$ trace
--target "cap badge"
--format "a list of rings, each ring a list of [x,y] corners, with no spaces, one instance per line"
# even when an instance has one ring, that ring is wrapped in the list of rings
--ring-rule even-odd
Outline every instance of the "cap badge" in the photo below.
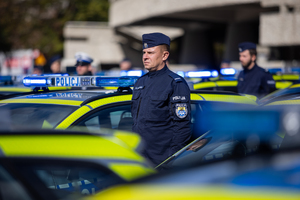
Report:
[[[240,53],[242,50],[242,48],[239,48]]]
[[[144,43],[144,48],[148,48],[148,44],[146,43]]]

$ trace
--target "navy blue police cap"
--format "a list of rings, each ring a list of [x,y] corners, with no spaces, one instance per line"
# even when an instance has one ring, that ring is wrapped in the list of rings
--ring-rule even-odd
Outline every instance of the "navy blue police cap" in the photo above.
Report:
[[[86,66],[90,65],[93,61],[93,59],[87,54],[83,52],[79,52],[75,54],[76,62],[75,66]]]
[[[160,45],[166,44],[166,45],[170,46],[170,38],[167,36],[161,33],[155,32],[157,33],[152,33],[144,34],[142,35],[143,49],[145,49],[153,47]]]
[[[256,44],[251,42],[242,42],[244,43],[240,43],[238,46],[239,48],[239,52],[242,52],[248,49],[248,50],[251,49],[256,49]]]

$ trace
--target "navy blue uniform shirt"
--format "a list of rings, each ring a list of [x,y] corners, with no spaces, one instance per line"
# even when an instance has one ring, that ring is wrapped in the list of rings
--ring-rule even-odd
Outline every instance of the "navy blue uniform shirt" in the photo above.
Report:
[[[191,112],[190,103],[190,90],[186,82],[183,78],[171,71],[170,71],[166,65],[163,69],[153,72],[149,72],[138,79],[134,86],[132,100],[132,115],[134,123],[132,129],[135,132],[141,135],[146,144],[143,156],[147,158],[157,165],[186,145],[191,136],[190,117]]]
[[[275,91],[275,82],[272,76],[269,72],[255,64],[255,66],[250,70],[244,69],[246,70],[241,71],[238,77],[238,93],[241,93],[254,95],[260,98],[270,93],[271,92]]]

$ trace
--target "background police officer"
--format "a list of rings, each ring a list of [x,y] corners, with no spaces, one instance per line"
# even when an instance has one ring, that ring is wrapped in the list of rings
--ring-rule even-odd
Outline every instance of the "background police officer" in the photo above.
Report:
[[[143,41],[143,62],[144,66],[149,72],[138,79],[134,86],[133,92],[132,103],[133,131],[139,133],[147,144],[143,155],[157,165],[177,151],[184,147],[189,139],[191,134],[190,125],[190,91],[186,82],[183,78],[169,70],[166,64],[169,54],[170,38],[162,33],[151,33],[142,35]]]
[[[267,71],[256,64],[256,54],[257,56],[256,48],[256,44],[249,42],[244,42],[239,44],[239,59],[242,65],[243,69],[240,73],[238,77],[238,92],[241,93],[254,95],[260,98],[271,92],[275,91],[275,82],[271,74]]]
[[[87,54],[83,52],[79,52],[75,54],[76,61],[76,65],[75,63],[77,74],[80,76],[86,76],[93,75],[92,72],[92,68],[91,64],[93,61],[93,59]]]

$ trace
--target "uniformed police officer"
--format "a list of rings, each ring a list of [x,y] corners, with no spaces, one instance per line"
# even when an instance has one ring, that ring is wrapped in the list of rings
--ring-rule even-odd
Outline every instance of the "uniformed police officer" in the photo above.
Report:
[[[79,52],[75,54],[76,61],[76,65],[75,63],[77,74],[80,76],[88,76],[93,75],[92,72],[92,68],[91,64],[93,61],[93,59],[87,54],[83,52]]]
[[[239,44],[239,59],[243,68],[243,71],[241,71],[238,77],[238,92],[241,93],[254,95],[260,98],[266,95],[275,90],[275,82],[271,74],[267,71],[256,64],[256,54],[257,56],[256,48],[256,44],[249,42],[244,42]]]
[[[140,134],[147,144],[143,155],[157,165],[177,151],[184,147],[189,139],[191,134],[190,125],[190,91],[185,79],[169,70],[166,64],[169,54],[170,38],[162,33],[150,33],[142,35],[143,43],[143,62],[144,66],[149,72],[138,79],[133,88],[132,105],[132,115],[134,123],[132,130]]]

